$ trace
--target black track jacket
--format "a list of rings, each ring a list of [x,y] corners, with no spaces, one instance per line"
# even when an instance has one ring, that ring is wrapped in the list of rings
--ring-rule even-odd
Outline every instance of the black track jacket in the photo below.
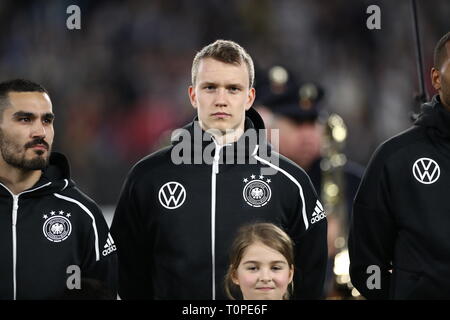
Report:
[[[70,178],[68,162],[63,155],[55,152],[51,154],[49,167],[45,169],[39,181],[31,188],[15,196],[0,182],[0,299],[70,299],[77,298],[90,299],[115,298],[117,293],[117,258],[113,241],[108,232],[108,226],[98,206],[78,189]]]
[[[133,167],[126,180],[116,209],[111,231],[118,245],[119,265],[119,294],[122,299],[226,299],[223,287],[224,277],[228,266],[229,250],[237,229],[244,224],[254,222],[271,222],[283,227],[295,242],[296,265],[294,298],[316,299],[321,297],[327,260],[327,226],[324,212],[309,178],[301,168],[283,156],[279,156],[279,164],[272,164],[264,157],[270,149],[264,139],[245,142],[245,153],[239,157],[232,150],[238,143],[218,147],[210,138],[206,141],[194,141],[195,130],[203,132],[195,121],[185,127],[186,131],[174,138],[173,145],[156,152],[140,161]],[[252,107],[247,113],[246,128],[265,128],[262,119]],[[188,162],[200,154],[200,164],[174,164],[172,155],[183,154]],[[269,175],[261,174],[261,168],[271,166],[277,174]],[[214,156],[210,164],[201,161],[202,152]],[[183,142],[192,149],[178,152]],[[236,164],[238,160],[246,160],[245,164]],[[243,142],[244,136],[237,142]]]
[[[350,269],[352,283],[368,299],[450,299],[450,202],[447,198],[450,194],[450,113],[440,103],[439,96],[435,96],[431,102],[424,105],[420,116],[413,127],[382,144],[377,150],[371,160],[355,199],[353,218],[350,234],[349,249],[351,262]],[[382,273],[377,285],[375,277],[377,267]]]

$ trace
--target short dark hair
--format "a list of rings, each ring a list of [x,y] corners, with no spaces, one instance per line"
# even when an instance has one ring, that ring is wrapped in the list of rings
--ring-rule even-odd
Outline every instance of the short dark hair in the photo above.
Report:
[[[255,74],[253,61],[249,54],[247,53],[245,49],[235,42],[230,40],[216,40],[215,42],[208,45],[202,48],[196,55],[193,61],[192,69],[191,74],[192,85],[195,86],[198,69],[201,60],[207,58],[212,58],[219,61],[230,64],[235,64],[239,65],[245,62],[249,75],[249,87],[252,88],[253,86]]]
[[[9,92],[39,92],[48,93],[48,91],[41,85],[26,79],[14,79],[6,81],[0,83],[0,121],[2,118],[4,109],[10,105],[9,97]]]
[[[441,38],[436,45],[434,51],[434,66],[436,69],[440,69],[447,58],[447,49],[446,51],[445,45],[449,40],[450,42],[450,32],[448,32],[442,37]]]

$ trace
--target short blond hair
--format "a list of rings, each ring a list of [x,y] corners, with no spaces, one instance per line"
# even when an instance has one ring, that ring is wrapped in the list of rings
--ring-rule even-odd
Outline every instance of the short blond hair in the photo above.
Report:
[[[192,85],[195,86],[199,65],[201,60],[207,58],[212,58],[219,61],[230,64],[234,64],[241,65],[244,61],[248,69],[249,77],[249,87],[253,88],[255,74],[253,61],[249,54],[247,53],[245,49],[235,42],[230,40],[216,40],[216,41],[202,48],[196,55],[193,61],[191,73],[192,81]]]

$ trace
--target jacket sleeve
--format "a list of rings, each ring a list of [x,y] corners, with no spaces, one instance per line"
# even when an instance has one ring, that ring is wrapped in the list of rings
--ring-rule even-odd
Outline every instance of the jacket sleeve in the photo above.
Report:
[[[153,290],[151,274],[150,251],[149,245],[150,239],[144,237],[144,222],[142,218],[142,209],[139,204],[144,201],[138,201],[139,197],[134,179],[131,172],[125,181],[115,212],[111,230],[112,234],[117,243],[119,262],[119,295],[121,299],[153,299]]]
[[[388,299],[391,285],[391,275],[393,252],[395,244],[396,232],[395,222],[390,209],[389,175],[387,173],[385,152],[378,150],[374,155],[366,171],[354,201],[352,218],[349,237],[350,274],[352,283],[366,299]]]
[[[294,244],[296,266],[294,274],[294,290],[293,299],[311,300],[323,298],[323,293],[327,262],[327,222],[325,214],[310,180],[306,178],[302,188],[303,194],[303,201],[300,197],[299,203],[297,208],[296,221],[293,225],[294,229],[291,233]],[[306,218],[304,217],[302,206],[305,206]],[[308,221],[306,226],[305,219]],[[316,215],[312,216],[315,211]]]
[[[81,266],[81,289],[79,292],[71,291],[79,295],[77,298],[86,299],[115,300],[117,297],[118,263],[114,245],[114,241],[109,233],[109,229],[105,219],[99,207],[95,204],[89,206],[93,217],[93,222],[89,227],[89,235],[87,238],[85,258]]]

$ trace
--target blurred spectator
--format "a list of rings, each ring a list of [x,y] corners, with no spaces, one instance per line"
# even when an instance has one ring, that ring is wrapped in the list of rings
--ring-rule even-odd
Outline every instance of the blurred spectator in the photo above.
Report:
[[[277,136],[272,137],[271,142],[282,154],[295,162],[307,172],[325,208],[328,222],[328,253],[329,259],[326,286],[324,296],[331,298],[351,298],[351,292],[350,279],[348,273],[341,275],[332,273],[335,266],[335,256],[342,253],[347,255],[346,246],[347,233],[353,200],[363,173],[363,168],[357,164],[348,160],[344,153],[345,142],[348,135],[346,125],[337,114],[326,114],[322,107],[324,92],[323,88],[316,84],[308,82],[298,85],[291,72],[279,66],[275,66],[269,69],[267,79],[260,72],[260,84],[255,88],[260,97],[256,108],[264,114],[267,128],[279,130]]]

